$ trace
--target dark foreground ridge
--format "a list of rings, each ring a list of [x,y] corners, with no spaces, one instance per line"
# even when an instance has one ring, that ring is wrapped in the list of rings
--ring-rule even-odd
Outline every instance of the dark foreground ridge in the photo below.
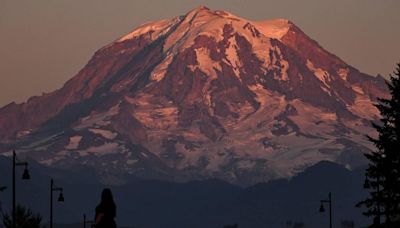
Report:
[[[364,192],[361,188],[364,178],[363,169],[350,171],[339,165],[329,162],[320,162],[290,180],[278,180],[267,183],[262,183],[246,188],[239,187],[228,183],[217,180],[194,181],[185,183],[178,183],[159,181],[135,181],[122,186],[111,186],[117,206],[117,224],[125,227],[168,228],[215,228],[220,228],[228,224],[238,224],[239,228],[270,227],[287,227],[291,225],[304,223],[308,227],[323,227],[328,225],[328,213],[319,213],[320,200],[327,197],[328,192],[333,192],[333,211],[334,223],[337,228],[341,222],[354,221],[357,227],[367,223],[366,218],[361,215],[360,209],[354,207],[355,203],[364,197]],[[64,188],[65,203],[54,203],[54,224],[65,224],[57,227],[82,227],[83,214],[87,214],[89,220],[94,216],[94,208],[98,201],[100,192],[105,186],[96,182],[94,176],[51,169],[30,161],[32,181],[27,182],[17,181],[17,202],[43,215],[44,222],[48,221],[48,188],[49,174],[55,177],[55,181]],[[11,185],[11,162],[9,158],[0,157],[0,178],[2,185]],[[10,210],[11,189],[0,192],[0,199],[4,210]]]

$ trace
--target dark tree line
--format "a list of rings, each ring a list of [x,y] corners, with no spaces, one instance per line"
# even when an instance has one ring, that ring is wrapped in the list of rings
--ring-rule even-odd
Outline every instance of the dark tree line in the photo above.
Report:
[[[374,143],[376,150],[373,152],[365,155],[369,161],[369,165],[366,171],[366,179],[363,187],[369,190],[369,197],[357,205],[365,207],[364,215],[368,216],[373,218],[373,224],[369,227],[384,227],[391,228],[400,227],[400,135],[400,62],[392,76],[391,74],[387,84],[390,94],[390,99],[380,98],[375,106],[380,110],[381,118],[379,123],[373,123],[373,127],[378,131],[378,138],[368,137],[370,141]]]

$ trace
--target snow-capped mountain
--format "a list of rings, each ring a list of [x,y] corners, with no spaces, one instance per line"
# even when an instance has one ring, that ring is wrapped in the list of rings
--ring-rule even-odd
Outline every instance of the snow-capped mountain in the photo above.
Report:
[[[372,105],[377,97],[387,96],[386,88],[383,77],[374,77],[364,74],[325,50],[290,21],[283,19],[260,21],[247,20],[223,11],[213,11],[205,7],[199,7],[180,17],[145,24],[97,51],[85,67],[59,90],[37,97],[33,97],[23,104],[12,103],[0,109],[0,131],[1,153],[8,154],[15,147],[20,154],[25,154],[44,164],[68,169],[83,165],[94,168],[106,183],[122,183],[127,176],[181,180],[209,178],[220,178],[234,183],[247,184],[284,177],[288,177],[322,160],[335,161],[351,168],[363,163],[362,154],[373,148],[365,138],[365,134],[375,134],[369,122],[379,118],[379,111]]]

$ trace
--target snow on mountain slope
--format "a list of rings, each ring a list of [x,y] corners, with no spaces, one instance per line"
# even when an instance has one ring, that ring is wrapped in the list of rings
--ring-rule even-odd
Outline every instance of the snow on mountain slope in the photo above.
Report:
[[[97,51],[87,65],[61,89],[39,97],[35,97],[22,104],[10,104],[0,109],[0,151],[8,155],[15,144],[19,153],[31,157],[44,164],[70,169],[84,165],[95,169],[105,182],[122,183],[131,177],[182,180],[217,178],[244,185],[283,177],[288,178],[300,171],[322,160],[334,161],[352,168],[364,163],[362,154],[371,150],[372,146],[365,138],[365,133],[374,134],[369,122],[379,118],[379,113],[373,105],[377,97],[388,96],[383,78],[370,76],[362,73],[325,50],[290,21],[283,19],[256,22],[241,18],[224,11],[213,11],[205,7],[199,7],[180,17],[145,24]]]

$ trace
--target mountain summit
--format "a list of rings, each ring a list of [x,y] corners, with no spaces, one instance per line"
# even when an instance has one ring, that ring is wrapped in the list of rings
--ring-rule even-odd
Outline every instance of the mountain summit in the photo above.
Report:
[[[350,168],[363,163],[362,153],[369,151],[372,146],[365,138],[365,133],[374,134],[369,121],[379,119],[379,111],[372,105],[377,97],[388,96],[383,77],[373,77],[362,73],[339,58],[325,50],[290,21],[283,19],[260,21],[247,20],[224,11],[213,11],[205,7],[199,7],[182,16],[145,24],[97,51],[84,68],[60,89],[48,94],[31,98],[24,104],[12,103],[0,109],[0,153],[9,154],[14,145],[20,153],[25,154],[44,164],[68,169],[84,166],[95,169],[104,182],[119,184],[131,177],[182,180],[217,178],[245,185],[278,178],[288,177],[322,160],[334,161]]]

